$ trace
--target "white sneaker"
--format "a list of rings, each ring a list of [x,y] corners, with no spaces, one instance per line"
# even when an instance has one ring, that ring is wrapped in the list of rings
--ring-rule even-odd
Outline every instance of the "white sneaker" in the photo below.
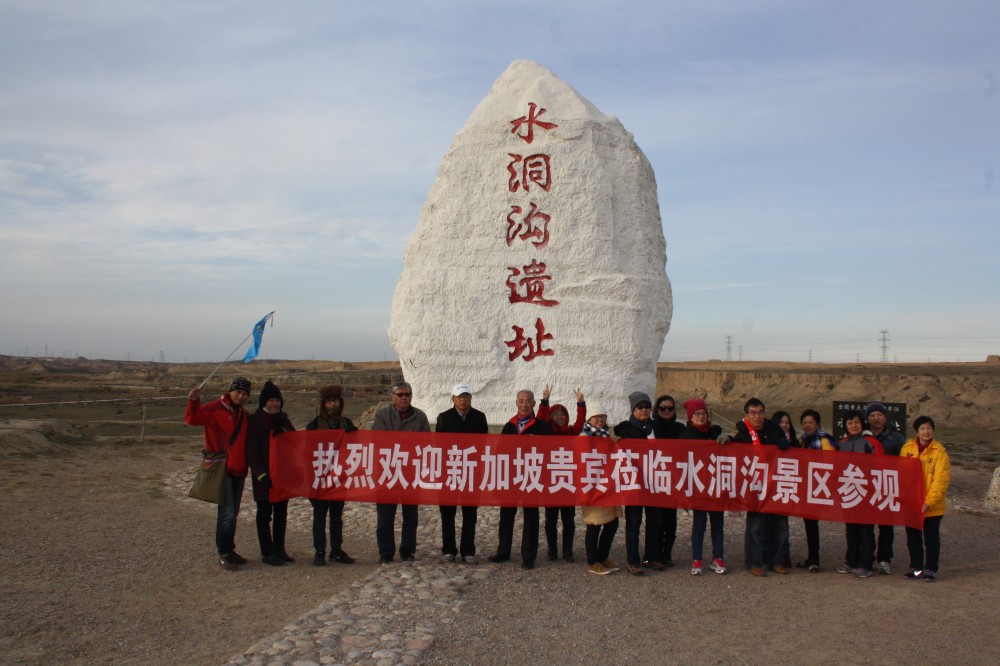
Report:
[[[878,573],[882,575],[891,575],[890,563],[886,561],[878,562]]]
[[[441,558],[441,563],[451,563],[456,561],[456,555],[452,554],[443,554]]]
[[[711,570],[717,574],[726,574],[727,570],[722,559],[721,558],[713,559],[709,566]]]
[[[694,560],[690,571],[692,575],[700,576],[703,572],[702,565],[702,560]]]
[[[472,555],[462,556],[462,560],[465,564],[474,565],[475,565],[477,561],[475,556]]]

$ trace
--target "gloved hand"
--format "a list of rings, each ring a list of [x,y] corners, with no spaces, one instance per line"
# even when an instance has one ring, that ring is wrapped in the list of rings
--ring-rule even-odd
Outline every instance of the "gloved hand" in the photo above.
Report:
[[[263,474],[258,480],[258,482],[265,491],[270,489],[272,486],[272,482],[271,477],[267,474]]]
[[[721,433],[716,440],[718,444],[723,445],[732,441],[732,437],[724,433]]]

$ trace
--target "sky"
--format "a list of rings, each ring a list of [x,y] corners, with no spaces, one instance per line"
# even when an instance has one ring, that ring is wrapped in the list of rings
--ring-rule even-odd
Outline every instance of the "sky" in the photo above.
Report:
[[[394,360],[386,331],[405,248],[445,153],[478,102],[512,61],[528,58],[545,66],[631,132],[655,171],[673,293],[673,317],[660,360],[879,361],[883,331],[890,362],[977,361],[1000,351],[1000,182],[1000,2],[751,0],[738,2],[375,0],[365,3],[334,1],[0,0],[0,278],[2,282],[0,354],[183,361],[222,361],[267,311],[277,311],[264,337],[261,359]]]

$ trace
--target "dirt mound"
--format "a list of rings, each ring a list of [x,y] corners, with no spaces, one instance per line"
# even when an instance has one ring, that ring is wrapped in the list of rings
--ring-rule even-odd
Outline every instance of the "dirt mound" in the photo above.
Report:
[[[714,408],[738,412],[748,398],[755,396],[763,400],[771,411],[786,410],[796,414],[803,409],[814,408],[829,416],[833,400],[867,402],[873,400],[907,403],[909,419],[919,414],[927,414],[952,427],[972,428],[994,431],[1000,429],[1000,413],[993,408],[1000,400],[1000,367],[983,364],[836,365],[770,363],[659,363],[657,375],[657,392],[671,394],[680,402],[692,396],[703,397]]]
[[[94,433],[86,426],[60,421],[5,420],[0,422],[0,458],[30,458],[66,454],[77,450],[82,446],[95,444]]]

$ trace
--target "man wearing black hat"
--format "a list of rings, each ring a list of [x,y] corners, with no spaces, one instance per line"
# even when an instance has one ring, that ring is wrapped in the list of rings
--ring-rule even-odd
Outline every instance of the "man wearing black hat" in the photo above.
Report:
[[[248,563],[246,559],[236,553],[235,544],[236,519],[238,514],[248,468],[245,451],[248,416],[243,406],[248,398],[252,385],[249,380],[241,377],[233,381],[228,392],[219,399],[203,405],[200,401],[201,390],[198,386],[191,390],[185,413],[185,423],[204,427],[205,451],[212,453],[226,452],[225,500],[218,506],[216,532],[216,543],[220,564],[226,571],[236,571],[240,565]]]
[[[627,572],[634,576],[643,576],[643,566],[660,572],[668,567],[661,562],[661,524],[662,512],[659,507],[625,506]],[[647,392],[635,391],[628,396],[631,412],[629,419],[616,425],[614,429],[615,436],[621,439],[655,439],[654,424],[652,417],[652,402]],[[639,536],[644,509],[646,516],[645,558],[640,558],[639,545]]]
[[[279,388],[268,379],[260,393],[258,410],[250,417],[247,434],[247,459],[252,475],[253,496],[256,504],[256,527],[263,562],[273,566],[281,566],[295,561],[285,551],[285,540],[288,500],[270,502],[271,479],[269,472],[271,435],[296,430],[283,410],[283,398]]]
[[[885,455],[898,455],[905,443],[905,439],[897,429],[895,423],[889,418],[886,406],[881,402],[875,401],[868,404],[865,411],[865,418],[870,432],[882,445]],[[879,525],[876,560],[878,564],[878,572],[883,575],[891,574],[891,561],[893,556],[894,530],[893,525]]]

